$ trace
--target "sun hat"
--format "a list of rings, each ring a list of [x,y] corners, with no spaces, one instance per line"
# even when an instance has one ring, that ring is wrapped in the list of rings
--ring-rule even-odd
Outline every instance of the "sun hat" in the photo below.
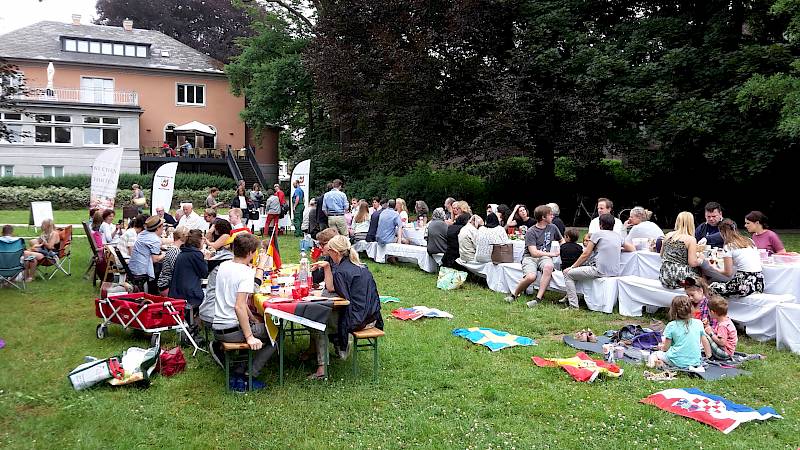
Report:
[[[165,223],[164,219],[163,219],[158,216],[150,216],[145,223],[145,230],[152,232],[156,231],[158,227]]]

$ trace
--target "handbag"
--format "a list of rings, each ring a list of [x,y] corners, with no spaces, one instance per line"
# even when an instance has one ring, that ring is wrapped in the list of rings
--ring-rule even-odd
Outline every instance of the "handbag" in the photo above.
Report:
[[[496,264],[505,263],[512,263],[514,258],[513,257],[513,244],[509,243],[507,244],[495,244],[492,246],[491,259],[492,263]]]
[[[141,198],[137,198],[133,199],[133,204],[137,206],[145,206],[146,204],[146,198],[144,197],[139,197]]]
[[[465,281],[467,277],[467,273],[443,266],[439,270],[437,284],[437,288],[445,290],[451,290],[459,288]]]
[[[251,209],[249,212],[249,220],[258,220],[260,216],[260,214],[258,209]]]
[[[183,353],[180,347],[175,347],[175,348],[161,352],[160,357],[159,355],[158,369],[161,375],[166,377],[174,375],[183,371],[186,366],[186,361]]]

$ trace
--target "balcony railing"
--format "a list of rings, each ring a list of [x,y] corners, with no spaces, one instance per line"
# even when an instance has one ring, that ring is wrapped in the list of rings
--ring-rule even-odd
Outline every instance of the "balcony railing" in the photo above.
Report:
[[[47,89],[43,87],[28,87],[26,92],[15,96],[17,100],[76,103],[99,104],[125,106],[138,106],[138,94],[133,91],[118,91],[91,89],[63,88]]]

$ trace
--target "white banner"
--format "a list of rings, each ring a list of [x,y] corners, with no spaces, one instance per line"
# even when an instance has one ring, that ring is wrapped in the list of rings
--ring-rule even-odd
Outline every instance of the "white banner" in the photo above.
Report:
[[[123,151],[122,147],[115,147],[102,151],[94,161],[92,167],[92,171],[89,208],[114,209],[115,200],[118,184],[121,162]]]
[[[161,206],[165,211],[169,212],[171,207],[175,184],[175,176],[178,166],[178,162],[172,162],[161,165],[154,175],[151,199],[151,215],[156,215],[156,209]]]
[[[299,181],[299,187],[304,191],[304,207],[308,209],[309,197],[310,175],[310,159],[302,161],[295,166],[292,172],[290,183],[290,193],[289,195],[291,208],[290,209],[290,213],[293,219],[294,212],[292,196],[295,189],[294,184],[295,180]]]

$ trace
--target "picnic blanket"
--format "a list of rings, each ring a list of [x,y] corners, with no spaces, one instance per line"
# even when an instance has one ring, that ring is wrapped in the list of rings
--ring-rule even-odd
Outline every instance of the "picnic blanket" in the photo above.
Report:
[[[704,361],[705,372],[699,373],[691,372],[687,369],[669,368],[673,370],[682,372],[692,375],[698,376],[708,381],[715,381],[724,378],[730,378],[742,375],[750,375],[750,372],[739,369],[736,367],[745,361],[753,359],[760,359],[759,355],[740,354],[730,361]],[[562,338],[564,343],[574,348],[588,352],[602,355],[602,344],[611,343],[612,339],[606,336],[597,336],[597,342],[584,342],[578,341],[572,336],[566,335]],[[648,354],[639,349],[630,347],[626,347],[622,361],[630,363],[639,363],[646,362]]]
[[[472,328],[460,328],[452,330],[453,335],[465,338],[476,344],[484,345],[494,352],[505,348],[519,345],[524,346],[536,345],[536,342],[531,338],[520,336],[510,334],[506,332],[488,328],[470,327]]]
[[[399,308],[392,311],[391,315],[396,318],[402,320],[416,320],[422,317],[435,318],[453,318],[452,314],[441,310],[424,306],[414,306],[410,308]]]
[[[583,352],[578,352],[574,357],[566,358],[543,358],[536,356],[532,357],[532,361],[539,367],[560,367],[564,370],[577,381],[584,382],[592,382],[601,374],[614,378],[622,376],[623,370],[615,364],[604,362],[606,361],[593,359]]]
[[[642,403],[649,404],[669,412],[693,419],[713,427],[727,434],[743,423],[754,420],[766,420],[772,418],[782,418],[772,407],[763,407],[758,410],[732,402],[723,397],[707,393],[695,388],[681,388],[679,389],[667,389],[653,394],[641,400]]]
[[[400,301],[400,299],[396,297],[390,296],[386,296],[381,295],[379,298],[381,303],[398,302]]]

